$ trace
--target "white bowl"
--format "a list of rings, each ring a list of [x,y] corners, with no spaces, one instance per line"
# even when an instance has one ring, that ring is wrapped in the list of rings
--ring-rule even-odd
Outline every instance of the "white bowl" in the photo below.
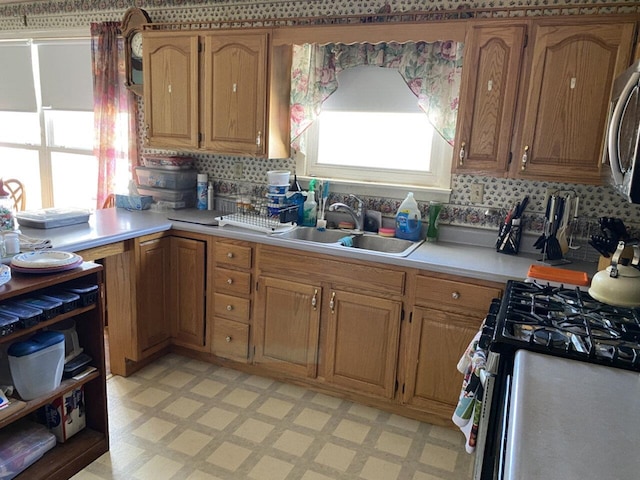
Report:
[[[11,280],[11,269],[8,265],[2,264],[0,266],[0,286],[5,284]]]

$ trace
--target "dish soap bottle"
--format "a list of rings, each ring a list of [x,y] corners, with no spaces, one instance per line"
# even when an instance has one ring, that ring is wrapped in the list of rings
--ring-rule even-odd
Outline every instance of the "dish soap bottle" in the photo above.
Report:
[[[315,200],[315,193],[313,190],[308,192],[307,197],[303,205],[303,219],[302,226],[308,226],[313,227],[316,225],[317,215],[317,203]]]
[[[397,211],[396,218],[396,237],[403,239],[415,241],[420,240],[421,228],[421,214],[412,192],[409,192]]]

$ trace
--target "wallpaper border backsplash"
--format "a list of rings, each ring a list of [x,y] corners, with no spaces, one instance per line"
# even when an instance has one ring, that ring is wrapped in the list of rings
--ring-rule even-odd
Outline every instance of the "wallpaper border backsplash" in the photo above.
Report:
[[[449,10],[460,8],[487,8],[540,7],[543,15],[545,6],[585,4],[626,3],[622,1],[505,0],[468,1],[462,0],[381,0],[376,1],[334,0],[287,1],[283,0],[244,1],[228,0],[209,1],[165,0],[114,0],[59,0],[18,3],[0,6],[0,34],[20,37],[21,32],[77,28],[88,28],[91,22],[121,20],[126,9],[134,5],[147,10],[155,23],[270,18],[319,17],[334,15],[356,15],[374,13],[387,4],[393,12],[442,9]],[[572,193],[580,197],[580,217],[578,233],[586,237],[595,228],[599,216],[620,217],[636,232],[640,226],[640,206],[627,204],[610,186],[593,186],[485,177],[469,175],[453,175],[451,199],[443,207],[440,217],[441,224],[467,226],[485,229],[497,230],[509,208],[527,194],[531,199],[523,219],[525,232],[541,232],[544,224],[544,210],[547,191]],[[235,195],[241,190],[260,196],[265,183],[267,170],[282,169],[295,170],[295,162],[291,159],[254,160],[242,157],[187,153],[195,158],[198,171],[213,178],[218,195]],[[380,198],[373,190],[363,196],[368,209],[376,210],[389,217],[394,215],[407,191],[399,188],[397,198]],[[484,195],[482,205],[471,204],[471,186],[474,182],[484,184]],[[333,191],[329,201],[346,201],[349,194]],[[243,179],[234,178],[234,168],[237,162],[243,162]],[[138,102],[138,122],[142,129],[144,105],[141,98]],[[427,216],[429,206],[427,202],[418,202],[424,218]],[[140,155],[156,152],[140,147]]]

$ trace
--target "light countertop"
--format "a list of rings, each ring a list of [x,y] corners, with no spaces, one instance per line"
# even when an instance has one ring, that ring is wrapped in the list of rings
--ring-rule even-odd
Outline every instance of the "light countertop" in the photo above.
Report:
[[[497,253],[493,247],[468,245],[475,234],[472,229],[466,229],[464,243],[441,241],[433,243],[424,243],[407,257],[393,257],[378,253],[339,246],[285,239],[277,236],[227,225],[223,227],[202,225],[179,221],[168,220],[167,213],[148,211],[131,211],[115,208],[94,211],[88,223],[48,229],[20,228],[23,234],[33,238],[51,240],[53,249],[75,252],[158,232],[174,229],[301,250],[406,267],[497,282],[505,282],[510,279],[525,279],[530,264],[537,263],[540,255],[521,253],[515,256]],[[585,271],[591,276],[597,267],[589,263],[574,263],[564,267]],[[478,243],[486,243],[479,236]]]

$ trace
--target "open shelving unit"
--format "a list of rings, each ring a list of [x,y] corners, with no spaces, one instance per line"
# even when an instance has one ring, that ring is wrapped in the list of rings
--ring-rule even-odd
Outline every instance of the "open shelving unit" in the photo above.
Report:
[[[64,379],[58,388],[48,394],[25,402],[17,398],[9,398],[13,402],[4,409],[0,410],[0,430],[30,415],[41,407],[64,394],[82,386],[84,390],[84,399],[86,407],[86,427],[63,443],[58,443],[39,460],[15,478],[34,480],[42,479],[53,480],[69,478],[107,451],[109,447],[104,340],[103,274],[101,265],[86,262],[77,268],[64,272],[46,274],[12,273],[12,280],[0,288],[0,304],[7,300],[38,293],[52,287],[62,287],[78,282],[99,285],[96,302],[63,313],[29,328],[19,330],[0,338],[0,344],[9,344],[27,337],[46,327],[55,328],[56,324],[70,318],[74,318],[80,344],[92,359],[91,364],[98,369],[80,380]]]

